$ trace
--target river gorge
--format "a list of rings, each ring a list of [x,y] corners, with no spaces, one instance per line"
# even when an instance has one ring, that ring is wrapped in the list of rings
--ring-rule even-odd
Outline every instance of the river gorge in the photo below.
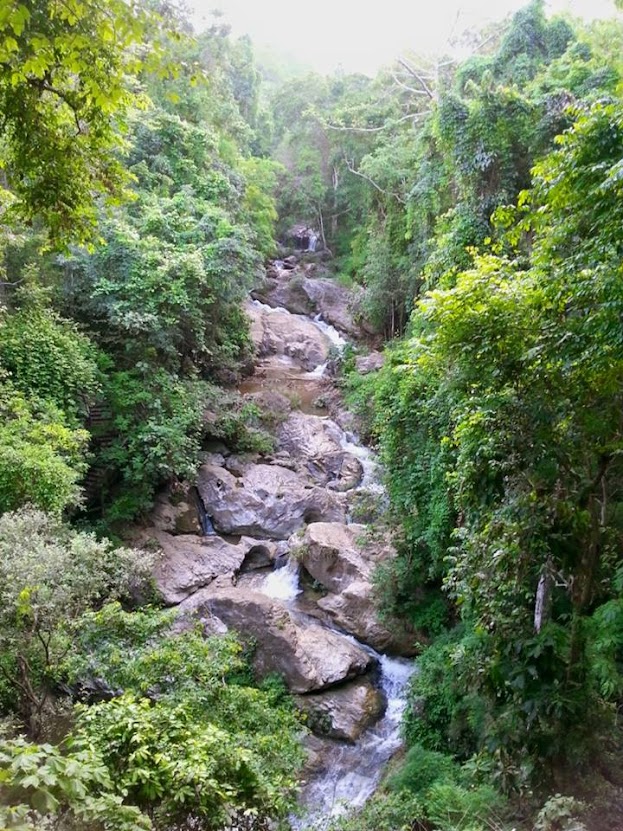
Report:
[[[254,669],[260,677],[274,672],[282,676],[311,730],[304,740],[308,755],[300,790],[301,814],[291,819],[295,828],[320,827],[339,812],[362,806],[378,785],[385,765],[401,745],[400,724],[415,651],[415,634],[378,618],[371,578],[376,565],[394,556],[390,532],[375,520],[386,498],[374,454],[357,439],[352,420],[330,378],[329,365],[355,336],[365,336],[350,316],[353,298],[331,279],[313,276],[314,267],[293,257],[271,264],[264,285],[254,292],[246,307],[256,354],[255,372],[239,386],[245,400],[273,413],[274,448],[268,453],[234,454],[222,442],[207,446],[195,485],[161,494],[148,527],[141,532],[141,543],[161,550],[154,575],[165,603],[178,608],[180,623],[200,619],[207,634],[233,630],[254,646]],[[373,355],[363,359],[362,371],[376,368]]]

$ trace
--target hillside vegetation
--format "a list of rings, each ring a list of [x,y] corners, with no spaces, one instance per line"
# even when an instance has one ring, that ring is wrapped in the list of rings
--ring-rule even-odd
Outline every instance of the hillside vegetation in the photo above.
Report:
[[[285,822],[295,803],[303,727],[280,677],[254,678],[250,653],[230,634],[207,637],[165,610],[152,585],[153,554],[123,544],[133,523],[143,522],[161,488],[194,481],[207,440],[222,440],[235,451],[263,451],[270,445],[261,411],[235,390],[255,359],[243,302],[293,224],[316,228],[334,281],[358,294],[357,315],[385,359],[383,368],[362,376],[355,364],[364,342],[331,359],[342,392],[383,464],[398,555],[374,574],[378,602],[387,621],[400,619],[420,634],[419,670],[412,679],[404,724],[405,750],[362,813],[334,821],[341,831],[616,830],[623,822],[622,742],[618,722],[623,686],[623,28],[617,19],[589,24],[547,15],[537,0],[491,31],[469,33],[469,58],[404,56],[374,77],[337,72],[329,78],[255,57],[249,38],[233,38],[218,15],[201,35],[194,33],[184,13],[167,4],[88,0],[27,0],[0,7],[0,167],[0,829],[271,829]]]

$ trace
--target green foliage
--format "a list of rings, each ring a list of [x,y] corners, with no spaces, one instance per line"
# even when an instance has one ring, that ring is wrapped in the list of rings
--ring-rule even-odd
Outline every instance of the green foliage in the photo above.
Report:
[[[330,831],[409,831],[423,827],[425,815],[422,805],[418,799],[405,790],[388,796],[373,797],[363,808],[360,812],[332,821],[329,827]]]
[[[291,770],[266,769],[266,757],[255,754],[243,735],[237,736],[206,720],[198,721],[196,711],[184,703],[174,706],[160,701],[152,702],[127,694],[119,698],[83,709],[79,716],[75,741],[78,745],[94,746],[100,752],[118,787],[127,790],[130,798],[142,806],[152,805],[156,824],[166,827],[170,823],[194,817],[213,827],[219,827],[231,813],[256,813],[262,816],[283,815],[289,806],[287,790],[295,786]],[[275,737],[281,748],[285,750],[280,737]],[[234,695],[237,688],[231,687],[229,695]]]
[[[148,580],[149,560],[139,552],[115,548],[107,541],[97,541],[93,535],[75,532],[50,516],[36,510],[25,510],[17,513],[5,513],[0,519],[0,651],[3,657],[0,667],[9,688],[18,697],[21,717],[34,735],[39,731],[52,686],[71,644],[76,622],[92,605],[108,596],[124,596]]]
[[[590,750],[594,733],[602,729],[620,687],[619,574],[620,397],[622,365],[618,321],[620,310],[620,201],[621,113],[619,105],[598,103],[577,112],[575,125],[558,142],[558,148],[534,168],[534,190],[519,197],[519,208],[497,211],[507,235],[497,253],[475,256],[471,269],[451,275],[444,288],[432,291],[418,304],[411,339],[393,352],[376,393],[376,429],[390,475],[389,492],[405,531],[405,548],[394,565],[396,606],[406,606],[426,580],[441,578],[473,634],[459,647],[432,647],[414,684],[424,699],[423,719],[409,719],[408,735],[432,749],[447,749],[464,758],[477,749],[493,760],[502,787],[523,787],[534,773]],[[531,235],[528,256],[523,243]]]
[[[258,252],[252,247],[253,231],[242,223],[244,184],[239,174],[225,165],[219,154],[217,136],[205,127],[194,126],[161,111],[154,112],[149,121],[138,122],[131,162],[139,181],[139,193],[132,209],[108,222],[103,229],[107,244],[92,255],[84,253],[65,262],[67,285],[64,302],[92,324],[101,345],[118,355],[124,367],[147,361],[187,375],[193,368],[216,377],[234,369],[249,356],[248,324],[239,307],[259,265]],[[263,244],[267,244],[266,211],[270,212],[268,203],[251,209],[263,219]],[[261,192],[256,184],[256,202],[260,201]]]
[[[255,405],[245,402],[239,394],[227,391],[203,381],[181,379],[161,369],[155,371],[146,364],[138,364],[135,369],[112,373],[104,384],[104,402],[111,415],[94,433],[95,440],[102,438],[94,460],[94,470],[106,470],[106,478],[99,496],[102,502],[106,521],[114,525],[146,512],[153,505],[153,497],[159,487],[170,481],[193,480],[200,462],[200,454],[204,437],[223,440],[235,451],[269,451],[272,447],[272,439],[262,426],[264,415]]]
[[[61,319],[51,310],[27,302],[20,310],[12,314],[5,312],[0,315],[0,367],[8,373],[15,388],[28,397],[35,397],[53,404],[74,420],[84,413],[99,391],[99,377],[96,351],[90,341],[78,331],[76,325]]]
[[[52,404],[35,398],[28,398],[17,391],[11,382],[0,377],[0,511],[12,511],[28,503],[58,515],[68,507],[74,507],[80,502],[81,494],[78,483],[86,468],[86,448],[89,434],[85,431],[68,427],[63,413]]]
[[[277,185],[277,176],[282,171],[279,165],[270,160],[251,157],[242,161],[241,170],[246,182],[243,208],[256,237],[256,247],[266,258],[275,252],[275,224],[278,218],[278,214],[275,206],[274,195]]]
[[[418,661],[418,671],[413,677],[409,691],[410,706],[404,720],[405,735],[408,743],[422,746],[425,750],[439,752],[451,752],[453,756],[464,760],[471,756],[484,732],[485,705],[482,699],[470,692],[461,673],[462,664],[473,645],[460,630],[439,637],[423,654]]]
[[[549,798],[539,813],[535,823],[535,831],[570,831],[585,831],[586,826],[577,819],[577,814],[581,812],[585,806],[576,799],[558,794]]]
[[[2,201],[9,206],[9,215],[30,221],[40,217],[48,228],[53,242],[92,240],[96,223],[95,194],[108,194],[117,200],[125,194],[128,176],[118,156],[123,143],[120,133],[128,109],[141,101],[130,89],[127,80],[142,67],[138,49],[153,18],[144,8],[117,0],[103,4],[87,0],[78,0],[70,5],[51,0],[35,3],[6,3],[0,16],[1,51],[0,60],[0,109],[3,114],[2,166],[8,174],[8,183],[2,190]],[[152,43],[153,57],[159,54]]]
[[[493,787],[484,785],[468,788],[449,782],[436,782],[430,787],[425,798],[425,807],[427,819],[440,831],[484,831],[492,827],[500,827],[499,814],[504,804],[503,800]]]
[[[421,745],[416,744],[409,748],[405,757],[400,763],[399,768],[387,778],[385,785],[390,791],[397,792],[404,790],[416,795],[426,792],[438,781],[450,782],[460,780],[460,768],[452,758],[445,754],[424,749]]]
[[[112,522],[129,519],[151,507],[153,495],[162,484],[175,477],[192,479],[198,464],[207,386],[201,383],[181,380],[161,369],[154,372],[148,365],[138,365],[134,370],[115,372],[105,382],[105,400],[113,414],[105,427],[110,439],[102,443],[94,466],[104,466],[108,472],[109,491],[102,494],[108,521]]]
[[[28,831],[40,828],[51,822],[56,827],[63,828],[99,825],[108,831],[145,831],[151,827],[150,820],[135,807],[125,804],[101,759],[91,748],[85,748],[63,754],[59,749],[48,744],[38,745],[30,743],[23,738],[0,740],[0,826],[13,831]]]
[[[126,694],[107,702],[79,708],[77,729],[72,740],[75,747],[88,747],[100,754],[119,790],[151,814],[159,827],[193,818],[218,828],[230,814],[283,818],[291,806],[296,772],[303,756],[296,737],[300,728],[290,703],[284,700],[283,686],[272,681],[260,689],[249,686],[247,668],[240,646],[232,636],[205,638],[200,627],[173,636],[170,632],[172,612],[125,612],[116,603],[83,617],[72,657],[65,663],[64,670],[72,684],[94,676]]]

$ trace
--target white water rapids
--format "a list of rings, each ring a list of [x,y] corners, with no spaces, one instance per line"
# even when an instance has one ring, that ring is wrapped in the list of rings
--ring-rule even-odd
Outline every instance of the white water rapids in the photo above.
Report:
[[[383,717],[364,732],[355,744],[334,740],[327,740],[330,748],[323,768],[309,776],[301,789],[300,802],[303,810],[301,816],[291,817],[291,825],[295,830],[313,829],[321,831],[336,817],[348,810],[361,808],[374,792],[382,777],[384,767],[401,745],[401,720],[406,704],[407,684],[415,668],[412,661],[382,655],[343,632],[338,633],[374,656],[378,663],[378,683],[386,700],[386,708]],[[286,564],[269,573],[258,588],[263,593],[284,603],[301,618],[308,617],[300,603],[299,563],[292,557]],[[379,466],[372,452],[360,442],[354,434],[342,431],[341,448],[357,458],[362,465],[363,475],[357,490],[369,492],[375,501],[386,499],[385,489],[380,481]],[[340,333],[318,315],[314,318],[301,315],[292,316],[313,322],[338,352],[342,353],[348,343]],[[253,304],[267,313],[293,314],[281,307],[272,307],[254,299]],[[324,364],[303,376],[309,379],[323,377],[328,365]],[[316,625],[319,620],[310,618]]]
[[[291,817],[291,824],[296,830],[312,828],[321,831],[336,817],[348,810],[361,808],[374,792],[380,781],[384,767],[401,745],[401,720],[406,704],[406,689],[414,668],[413,663],[405,659],[393,658],[381,654],[350,636],[343,636],[376,657],[379,664],[379,683],[386,699],[386,709],[382,718],[365,732],[354,745],[335,741],[330,763],[322,773],[310,779],[302,789],[301,801],[304,811],[302,817]],[[301,591],[298,578],[299,567],[295,560],[289,560],[287,565],[272,572],[265,578],[260,590],[268,596],[294,604]]]

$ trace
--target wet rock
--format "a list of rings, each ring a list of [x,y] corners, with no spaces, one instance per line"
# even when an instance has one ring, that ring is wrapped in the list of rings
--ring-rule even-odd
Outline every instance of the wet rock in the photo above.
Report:
[[[361,301],[361,289],[350,290],[340,284],[336,280],[324,277],[310,277],[300,265],[296,270],[288,263],[285,269],[273,269],[268,278],[252,292],[253,297],[272,307],[282,307],[295,314],[312,315],[320,314],[323,320],[354,339],[360,339],[362,335],[362,326],[355,322],[355,317],[359,317],[359,309]]]
[[[303,781],[308,778],[318,776],[327,770],[331,764],[335,754],[339,747],[335,741],[317,736],[312,734],[308,734],[303,738],[302,743],[307,755],[301,774]]]
[[[261,677],[273,672],[282,674],[288,687],[294,693],[305,693],[330,687],[363,674],[373,665],[374,659],[359,647],[333,632],[313,623],[297,624],[284,604],[258,592],[239,587],[214,584],[196,593],[182,603],[180,608],[185,612],[192,610],[198,615],[213,615],[239,634],[242,640],[255,643],[254,668]]]
[[[357,371],[360,375],[365,375],[378,370],[382,368],[385,362],[385,357],[383,353],[379,352],[373,352],[366,356],[360,356],[356,358],[355,363]]]
[[[190,488],[180,492],[174,492],[169,487],[156,497],[155,505],[150,514],[150,523],[155,529],[173,534],[202,534],[196,498]]]
[[[268,390],[264,390],[249,394],[245,397],[250,400],[258,406],[273,422],[277,423],[286,418],[293,408],[290,400],[286,396],[274,391]]]
[[[220,575],[231,575],[242,568],[261,567],[272,564],[277,552],[275,544],[269,541],[264,541],[242,537],[236,545],[216,536],[203,537],[191,535],[174,536],[156,529],[148,529],[143,537],[144,543],[155,542],[161,550],[154,571],[155,582],[165,602],[170,605],[179,603],[200,589],[208,585]]]
[[[297,707],[307,714],[307,726],[317,735],[343,740],[354,743],[364,731],[382,716],[385,705],[383,694],[365,677],[326,692],[309,694],[295,698]]]
[[[268,311],[248,303],[246,310],[251,322],[251,336],[259,357],[270,355],[283,355],[294,359],[301,368],[310,371],[327,361],[330,345],[328,338],[310,321],[282,311]]]
[[[256,541],[256,544],[251,547],[247,553],[239,569],[239,573],[246,573],[267,568],[272,567],[278,557],[283,556],[283,550],[280,543]]]
[[[310,522],[323,521],[345,521],[344,501],[339,495],[312,485],[307,478],[280,465],[258,464],[242,468],[240,476],[236,477],[223,468],[207,465],[201,467],[198,474],[197,487],[207,511],[219,532],[227,534],[238,534],[275,539],[287,539],[298,529]]]
[[[267,279],[259,286],[250,293],[252,297],[274,308],[280,307],[286,309],[293,314],[300,315],[312,315],[316,313],[315,305],[304,290],[304,284],[301,278],[293,275],[291,271],[285,272],[280,271],[275,274],[273,279]]]
[[[361,542],[366,532],[364,525],[320,522],[308,525],[303,536],[291,540],[291,546],[298,549],[297,557],[312,577],[331,592],[340,592],[355,580],[370,580],[375,558],[373,551],[363,549]]]
[[[324,473],[324,477],[319,480],[329,488],[342,492],[351,490],[355,488],[361,483],[364,473],[362,464],[356,457],[344,451],[327,455],[322,461],[321,469]]]
[[[226,457],[219,453],[211,453],[203,452],[200,456],[202,463],[211,464],[219,466],[223,466],[227,463],[225,462]]]
[[[361,327],[354,321],[354,312],[358,311],[359,297],[359,292],[354,292],[341,285],[334,280],[322,278],[304,280],[303,290],[313,304],[316,312],[320,314],[325,321],[341,331],[358,340],[362,334]]]
[[[294,412],[280,425],[277,435],[279,448],[288,451],[292,457],[299,459],[320,459],[324,456],[341,450],[342,431],[334,422],[325,417],[304,414],[300,412]]]
[[[363,475],[363,469],[358,459],[342,449],[343,431],[329,418],[294,412],[281,425],[278,432],[279,447],[285,449],[291,457],[301,462],[300,468],[306,471],[319,484],[337,491],[344,491],[357,487]]]
[[[366,526],[353,524],[327,523],[310,523],[302,536],[293,536],[290,541],[292,551],[311,576],[330,593],[317,601],[318,607],[329,615],[335,624],[378,651],[387,651],[400,655],[411,656],[417,652],[415,635],[395,623],[390,628],[379,620],[372,581],[372,575],[377,563],[394,556],[394,551],[385,539],[366,540]]]
[[[335,624],[378,651],[409,657],[416,655],[419,651],[416,640],[416,634],[405,630],[399,622],[395,622],[390,629],[380,622],[378,618],[373,587],[369,581],[362,580],[352,582],[338,594],[331,593],[318,601],[318,606],[329,614]]]
[[[232,454],[225,461],[224,465],[209,465],[212,467],[223,467],[234,476],[239,478],[243,476],[246,471],[255,464],[259,462],[260,458],[259,454]]]

